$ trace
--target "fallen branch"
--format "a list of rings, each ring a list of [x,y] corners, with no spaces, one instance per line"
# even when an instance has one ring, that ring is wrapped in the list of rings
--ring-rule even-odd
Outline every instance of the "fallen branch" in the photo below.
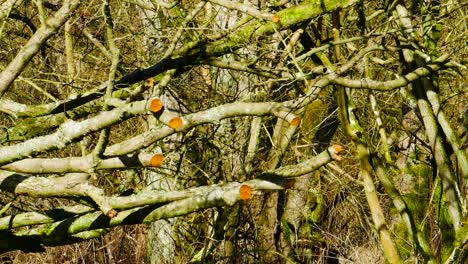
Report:
[[[0,169],[13,172],[33,174],[48,173],[60,173],[83,172],[90,173],[100,170],[121,169],[125,169],[139,167],[160,167],[164,158],[164,154],[140,153],[141,154],[124,155],[101,160],[96,164],[91,154],[83,157],[51,158],[34,158],[17,161],[0,167]]]

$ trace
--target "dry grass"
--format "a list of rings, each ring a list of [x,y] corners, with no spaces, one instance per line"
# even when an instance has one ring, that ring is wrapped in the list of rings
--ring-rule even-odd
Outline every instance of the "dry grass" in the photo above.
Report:
[[[100,238],[76,244],[56,247],[47,247],[45,252],[39,253],[26,253],[18,251],[6,253],[0,256],[0,263],[16,263],[21,264],[25,263],[34,264],[54,264],[58,263],[62,264],[87,263],[113,264],[120,263],[124,264],[127,263],[136,264],[145,263],[146,243],[146,226],[142,225],[137,225],[133,226],[126,226],[114,228],[111,232]]]

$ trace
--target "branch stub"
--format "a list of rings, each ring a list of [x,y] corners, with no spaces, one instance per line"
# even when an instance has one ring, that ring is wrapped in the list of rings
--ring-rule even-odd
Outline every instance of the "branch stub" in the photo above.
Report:
[[[162,154],[155,154],[150,160],[150,166],[153,167],[160,167],[162,164],[164,159],[164,155]]]
[[[181,126],[183,122],[181,117],[177,116],[176,116],[172,118],[171,118],[169,122],[168,123],[169,127],[170,127],[175,129],[180,127]]]
[[[164,106],[162,101],[158,98],[154,98],[150,99],[148,104],[148,108],[151,112],[156,113],[162,110]]]
[[[244,200],[248,200],[252,198],[252,195],[253,191],[251,187],[245,184],[241,186],[239,190],[240,195],[240,199]]]

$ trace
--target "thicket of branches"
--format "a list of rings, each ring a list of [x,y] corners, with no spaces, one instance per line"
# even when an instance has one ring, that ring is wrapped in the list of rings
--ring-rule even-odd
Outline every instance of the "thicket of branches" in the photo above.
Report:
[[[0,5],[0,249],[5,259],[27,260],[26,256],[13,251],[53,253],[52,247],[97,240],[98,250],[83,246],[72,261],[142,261],[142,257],[130,256],[132,246],[146,247],[145,261],[149,263],[220,262],[272,263],[384,262],[462,263],[468,256],[467,198],[468,188],[467,129],[468,125],[466,3],[455,1],[364,1],[350,0],[268,1],[258,0],[237,2],[232,0],[180,1],[151,0],[79,1],[5,0]],[[128,242],[128,256],[117,253]],[[40,254],[27,261],[39,261]],[[97,258],[95,251],[107,252]]]

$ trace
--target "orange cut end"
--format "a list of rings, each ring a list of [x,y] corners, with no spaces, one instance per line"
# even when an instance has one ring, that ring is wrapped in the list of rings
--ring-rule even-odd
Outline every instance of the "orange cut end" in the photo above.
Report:
[[[252,188],[250,186],[246,185],[242,185],[240,188],[239,192],[240,194],[240,199],[244,200],[248,200],[252,198]]]
[[[145,81],[145,85],[148,87],[153,87],[154,85],[154,79],[152,78],[150,78]]]
[[[112,218],[116,217],[118,213],[115,209],[112,209],[110,210],[106,213],[107,217]]]
[[[155,167],[160,167],[162,164],[164,159],[164,155],[162,154],[156,154],[151,158],[150,162],[150,166]]]
[[[333,147],[334,153],[332,154],[332,158],[337,161],[341,161],[342,159],[343,158],[339,155],[343,150],[344,152],[344,147],[340,145],[336,144],[335,144],[331,147]]]
[[[154,113],[156,113],[162,110],[163,106],[163,105],[162,101],[158,98],[153,98],[155,99],[151,99],[148,105],[149,110]]]
[[[344,147],[340,145],[336,144],[334,144],[333,147],[336,153],[337,154],[338,154],[344,150]]]
[[[294,117],[290,122],[291,125],[294,126],[298,126],[300,122],[300,118],[298,117]]]
[[[280,21],[280,17],[276,15],[273,15],[272,18],[272,22],[277,23]]]
[[[178,117],[175,117],[171,118],[171,119],[168,124],[169,126],[170,127],[175,129],[180,127],[182,124],[183,123],[182,118],[177,116]]]

